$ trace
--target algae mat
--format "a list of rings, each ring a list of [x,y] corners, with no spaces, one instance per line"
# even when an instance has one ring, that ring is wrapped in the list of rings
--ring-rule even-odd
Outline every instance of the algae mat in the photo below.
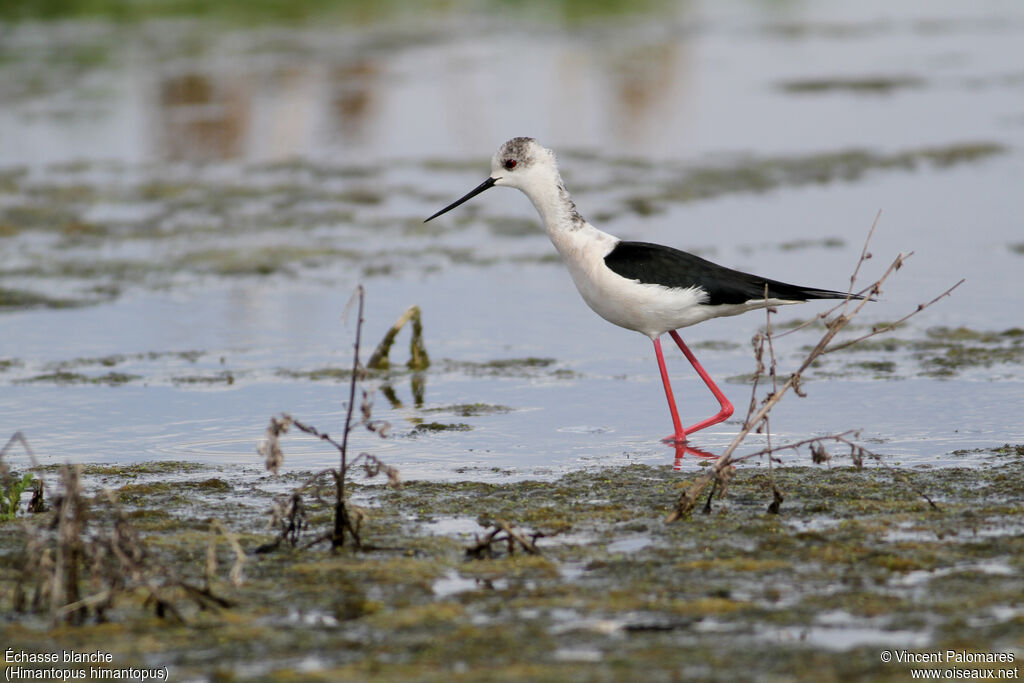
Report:
[[[909,680],[914,669],[934,670],[945,676],[1018,675],[1024,640],[1024,544],[1022,513],[1024,445],[964,455],[986,461],[985,467],[889,469],[840,467],[776,467],[774,477],[785,498],[779,515],[767,513],[771,490],[767,466],[740,467],[724,497],[713,501],[710,512],[667,526],[662,520],[691,473],[640,465],[572,473],[552,482],[408,482],[398,489],[366,484],[353,485],[353,501],[361,507],[364,549],[329,553],[324,545],[254,554],[275,535],[267,526],[267,512],[311,474],[299,471],[275,477],[186,463],[156,463],[127,467],[87,466],[82,477],[86,492],[113,491],[113,502],[93,506],[90,529],[99,534],[112,523],[115,508],[138,533],[150,563],[202,586],[207,569],[210,519],[219,519],[246,552],[243,581],[236,587],[226,577],[235,556],[228,543],[216,544],[217,573],[207,587],[232,605],[198,610],[182,596],[171,597],[185,623],[157,616],[138,587],[119,596],[101,623],[53,626],[45,610],[11,611],[17,584],[35,580],[23,575],[28,527],[17,521],[0,525],[4,647],[21,654],[101,653],[112,663],[6,664],[8,670],[55,667],[69,672],[132,667],[161,672],[172,680],[308,679],[313,680]],[[497,519],[536,539],[539,556],[501,544],[489,558],[469,559],[466,552]],[[306,495],[306,527],[300,546],[329,527],[331,506]],[[942,509],[935,512],[912,488],[926,492]],[[947,651],[969,662],[945,662]],[[44,525],[46,512],[27,523]]]

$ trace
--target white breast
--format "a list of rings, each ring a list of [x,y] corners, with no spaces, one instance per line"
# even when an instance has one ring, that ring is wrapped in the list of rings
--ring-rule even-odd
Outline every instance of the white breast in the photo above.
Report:
[[[717,315],[701,303],[706,297],[700,288],[675,289],[653,284],[644,284],[624,278],[605,266],[604,258],[620,240],[587,224],[577,230],[552,235],[552,240],[562,257],[578,290],[591,309],[611,323],[645,334],[653,339],[670,330],[688,326]]]
[[[580,294],[593,311],[613,324],[642,333],[653,339],[669,331],[686,327],[714,318],[735,315],[765,306],[764,300],[753,300],[740,304],[706,305],[707,295],[699,286],[683,289],[643,283],[622,277],[607,267],[603,258],[620,242],[617,238],[586,224],[580,228],[569,232],[549,233],[553,242],[561,255]],[[774,306],[799,302],[772,299],[769,304]]]

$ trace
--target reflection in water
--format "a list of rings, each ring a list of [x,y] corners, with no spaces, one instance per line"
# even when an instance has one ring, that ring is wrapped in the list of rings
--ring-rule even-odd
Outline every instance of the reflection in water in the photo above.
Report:
[[[604,70],[612,91],[611,106],[612,126],[616,132],[634,143],[641,143],[652,136],[663,137],[672,134],[657,123],[660,121],[672,120],[676,114],[670,105],[678,99],[678,92],[686,81],[684,74],[678,73],[680,65],[686,64],[679,54],[685,44],[681,42],[663,42],[658,44],[633,45],[621,50],[611,52]]]
[[[674,442],[670,444],[675,449],[674,470],[678,471],[682,469],[683,461],[684,457],[688,454],[694,457],[712,460],[716,460],[719,456],[703,450],[688,446],[684,444]]]
[[[410,382],[414,405],[417,409],[422,407],[425,399],[426,373],[420,371],[411,373]],[[379,385],[378,389],[384,396],[390,404],[391,409],[396,410],[405,407],[394,388],[388,380]]]
[[[193,66],[184,71],[170,70],[158,75],[148,114],[156,157],[162,161],[204,162],[242,160],[271,161],[316,155],[327,147],[339,154],[374,143],[394,132],[381,130],[382,121],[409,120],[406,112],[397,120],[393,111],[395,80],[384,78],[391,62],[401,57],[402,49],[392,53],[352,54],[342,58],[328,54],[283,61],[228,62],[226,66]],[[569,100],[582,103],[598,92],[612,137],[638,147],[671,135],[664,122],[678,123],[679,114],[674,107],[689,80],[681,73],[689,63],[686,43],[673,39],[650,44],[630,42],[609,50],[605,42],[586,47],[569,63],[571,68],[550,70],[545,77],[556,92],[575,93]],[[494,115],[487,112],[489,97],[473,89],[474,76],[463,74],[426,93],[448,89],[443,101],[455,107],[443,115],[464,125],[455,126],[463,135]],[[570,119],[575,129],[583,112],[573,110]],[[426,102],[425,111],[439,111],[437,103]],[[601,83],[599,89],[588,91],[586,83]],[[418,89],[403,94],[425,97]],[[437,121],[426,127],[437,130]]]
[[[343,141],[357,143],[364,141],[369,137],[371,118],[375,97],[375,84],[379,70],[377,62],[369,59],[360,59],[331,69],[332,105],[335,125]]]
[[[161,82],[157,97],[156,116],[157,136],[160,158],[171,161],[206,161],[238,158],[245,150],[244,145],[249,123],[251,106],[247,90],[241,82],[218,79],[199,73],[185,73],[169,77]]]
[[[343,146],[361,145],[370,137],[379,70],[376,60],[362,58],[326,68],[322,61],[312,60],[277,67],[270,73],[231,70],[177,73],[163,77],[156,90],[152,116],[157,155],[161,160],[201,162],[252,159],[277,160],[302,156],[323,143],[324,138],[338,138]]]
[[[453,223],[443,232],[416,233],[405,223],[466,179],[460,161],[475,161],[509,135],[530,134],[584,154],[566,164],[612,228],[659,241],[720,251],[721,260],[781,273],[795,262],[789,244],[810,244],[820,215],[834,215],[826,234],[859,234],[877,206],[897,211],[883,237],[894,251],[920,242],[919,225],[931,224],[922,271],[892,294],[896,312],[947,285],[949,262],[979,288],[968,303],[955,299],[935,323],[999,330],[1020,294],[1011,274],[1020,270],[1019,227],[1012,221],[1021,148],[1019,81],[1008,66],[1019,51],[1021,10],[977,8],[978,16],[1007,14],[1003,29],[992,31],[973,21],[924,38],[917,23],[925,14],[961,23],[959,9],[887,4],[886,32],[871,30],[876,15],[836,3],[786,5],[786,19],[797,31],[761,30],[760,3],[742,3],[728,12],[692,2],[677,20],[567,30],[476,15],[427,26],[300,26],[222,31],[196,19],[167,34],[163,26],[78,23],[4,25],[0,51],[0,178],[7,289],[35,286],[55,300],[86,288],[132,294],[88,309],[35,309],[6,314],[0,365],[25,363],[24,377],[51,371],[43,364],[68,359],[199,349],[206,361],[227,354],[243,380],[230,387],[170,386],[172,378],[194,374],[184,361],[118,362],[118,372],[145,372],[147,385],[96,388],[12,384],[13,370],[1,371],[7,420],[32,433],[51,431],[55,418],[68,428],[46,447],[62,458],[138,458],[140,453],[162,453],[195,426],[239,441],[262,431],[264,417],[284,408],[337,419],[316,385],[274,379],[279,357],[300,372],[339,361],[320,341],[337,334],[335,315],[354,277],[347,261],[326,267],[302,254],[317,246],[385,257],[390,267],[366,274],[382,292],[381,308],[429,301],[450,354],[465,354],[464,339],[508,349],[508,336],[587,369],[571,382],[508,381],[499,388],[474,377],[432,375],[432,400],[455,395],[527,406],[585,403],[620,371],[619,332],[589,319],[560,269],[533,258],[550,253],[542,235],[496,230],[494,222],[530,210],[514,198],[473,223]],[[904,462],[964,464],[949,451],[1020,443],[1018,364],[996,365],[983,392],[967,380],[950,386],[980,400],[966,431],[962,403],[938,391],[900,357],[893,372],[869,362],[843,365],[855,377],[830,391],[856,411],[838,418],[829,406],[788,416],[791,434],[842,431],[852,415]],[[494,431],[451,433],[427,454],[411,440],[385,442],[399,462],[431,478],[450,476],[467,457],[501,465],[575,467],[582,457],[608,457],[605,438],[548,440],[533,430],[537,416],[524,410],[505,417],[500,431],[521,430],[523,442],[484,453]],[[1008,152],[949,172],[944,162],[912,164],[878,182],[830,172],[850,165],[850,149],[897,159],[917,149],[956,150],[971,141]],[[882,101],[845,90],[791,97],[777,85],[796,78],[846,79],[875,74],[879,64],[909,64],[923,85]],[[301,246],[287,261],[289,277],[255,274],[240,277],[183,265],[206,252],[252,254],[281,245]],[[162,161],[231,160],[206,182]],[[324,159],[376,168],[374,179],[316,170]],[[722,320],[707,342],[749,335],[748,324]],[[828,273],[813,247],[800,257],[808,281]],[[408,409],[424,393],[394,373],[395,390]],[[369,208],[348,199],[371,181],[385,200]],[[593,352],[553,330],[577,323],[585,327]],[[714,167],[720,157],[724,174],[743,175],[743,183],[680,173]],[[96,227],[95,233],[56,237],[67,216]],[[622,402],[649,400],[647,384],[626,382]],[[544,311],[506,290],[512,278],[526,293],[545,296]],[[261,168],[258,163],[297,157],[299,173]],[[109,190],[105,183],[133,183],[136,175],[156,191]],[[124,427],[112,436],[101,425],[113,404]],[[644,218],[639,198],[656,197],[663,214]],[[237,222],[236,231],[210,231],[220,215]],[[780,175],[769,196],[758,192],[760,178]],[[833,41],[828,21],[857,30]],[[985,240],[963,232],[972,222],[985,223]],[[697,448],[679,447],[675,457],[709,458]],[[165,236],[164,211],[185,228]],[[665,452],[645,447],[643,457],[664,463]],[[472,311],[495,312],[493,330]],[[221,186],[238,201],[217,201]],[[962,55],[953,74],[947,55]],[[123,161],[124,175],[103,162]]]

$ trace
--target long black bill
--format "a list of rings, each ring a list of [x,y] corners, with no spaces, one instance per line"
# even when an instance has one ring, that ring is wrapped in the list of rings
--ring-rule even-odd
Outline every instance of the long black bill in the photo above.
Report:
[[[497,179],[489,177],[488,179],[464,196],[436,213],[425,220],[424,223],[428,222],[433,219],[455,208],[495,185]]]

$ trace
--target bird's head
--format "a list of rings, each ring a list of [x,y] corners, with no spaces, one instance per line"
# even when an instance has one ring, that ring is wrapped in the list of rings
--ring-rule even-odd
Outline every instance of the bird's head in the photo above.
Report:
[[[505,142],[497,151],[491,160],[491,174],[485,181],[461,198],[442,209],[424,221],[429,221],[453,209],[486,190],[496,186],[514,187],[531,196],[531,188],[559,183],[557,165],[554,153],[540,145],[535,139],[527,137],[518,137]]]
[[[553,173],[557,176],[557,165],[554,153],[541,145],[535,139],[527,137],[517,137],[506,142],[497,151],[491,160],[491,178],[495,178],[495,185],[513,187],[525,191],[534,183],[551,183]]]

